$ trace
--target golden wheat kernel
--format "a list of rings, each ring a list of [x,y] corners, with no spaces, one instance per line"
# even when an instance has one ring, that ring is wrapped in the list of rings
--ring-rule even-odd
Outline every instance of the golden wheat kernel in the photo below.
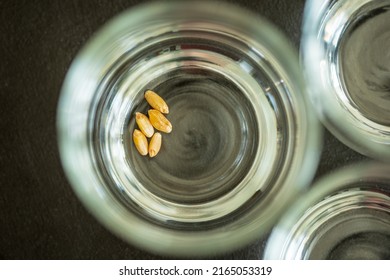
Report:
[[[160,133],[156,132],[152,137],[149,143],[149,155],[151,158],[157,155],[160,150],[162,142],[162,136]]]
[[[144,156],[148,154],[148,142],[146,137],[140,130],[136,129],[135,129],[133,133],[133,141],[135,145],[136,148],[140,154]]]
[[[172,125],[168,119],[159,111],[154,109],[150,109],[148,112],[150,123],[151,121],[152,126],[158,130],[166,133],[170,133],[172,130]]]
[[[150,121],[147,116],[141,113],[137,112],[136,113],[136,122],[139,128],[144,135],[149,138],[154,134],[154,129]]]
[[[169,108],[163,98],[153,91],[149,90],[147,90],[144,95],[146,100],[152,108],[153,108],[161,112],[161,113],[168,114],[169,112]]]

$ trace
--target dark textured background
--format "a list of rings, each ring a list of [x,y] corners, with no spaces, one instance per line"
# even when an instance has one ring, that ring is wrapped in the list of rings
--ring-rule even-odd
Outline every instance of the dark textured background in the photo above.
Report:
[[[121,11],[143,1],[113,0],[14,0],[0,1],[0,100],[1,104],[0,119],[0,259],[159,259],[167,257],[153,255],[133,247],[120,240],[105,229],[88,213],[75,196],[63,173],[58,156],[55,122],[57,101],[65,74],[77,52],[91,35],[108,20]],[[298,49],[304,0],[243,0],[241,1],[229,1],[252,10],[268,19],[281,29]],[[339,167],[364,158],[346,147],[325,131],[323,152],[316,178]],[[209,258],[230,259],[255,259],[261,257],[264,244],[263,239],[245,248],[225,255]]]

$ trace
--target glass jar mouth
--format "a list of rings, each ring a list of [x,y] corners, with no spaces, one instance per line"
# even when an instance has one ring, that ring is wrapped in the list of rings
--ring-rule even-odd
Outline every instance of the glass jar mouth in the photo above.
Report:
[[[360,26],[366,23],[370,17],[388,11],[389,2],[364,0],[353,3],[346,1],[323,1],[311,0],[306,3],[303,22],[300,55],[301,62],[308,87],[308,93],[320,119],[329,131],[341,141],[351,148],[364,155],[380,160],[390,161],[390,126],[383,121],[379,121],[377,116],[372,117],[362,104],[366,104],[351,95],[353,89],[348,77],[348,70],[343,60],[345,55],[351,53],[350,48],[352,47],[350,42]],[[387,111],[386,119],[389,119],[388,110],[378,108],[382,115]],[[373,88],[372,81],[364,81],[368,88]],[[379,86],[384,90],[383,85]],[[377,91],[376,96],[379,96]]]
[[[373,236],[379,236],[383,242],[390,242],[390,223],[388,218],[390,213],[390,186],[389,165],[376,162],[363,162],[358,164],[350,165],[323,177],[316,182],[307,193],[297,200],[272,231],[264,252],[264,259],[384,259],[388,258],[388,247],[383,243],[379,246],[373,242]],[[364,253],[359,246],[358,241],[367,242]],[[338,250],[343,246],[343,251]],[[383,251],[380,247],[384,247]]]
[[[153,252],[177,255],[205,255],[229,251],[249,243],[267,232],[296,192],[307,186],[313,176],[318,162],[320,147],[320,128],[303,94],[304,88],[295,53],[280,33],[262,19],[250,13],[224,3],[217,2],[200,5],[194,2],[179,2],[144,4],[118,16],[95,35],[77,56],[64,83],[58,109],[58,128],[60,155],[66,173],[77,195],[95,217],[115,233],[131,243]],[[188,98],[214,106],[214,102],[228,108],[220,114],[228,116],[233,104],[246,103],[232,118],[233,125],[221,130],[241,133],[245,145],[237,144],[237,157],[228,164],[247,162],[247,173],[237,176],[238,184],[222,191],[217,187],[210,194],[188,184],[188,180],[178,173],[173,172],[164,160],[153,160],[154,167],[161,164],[168,175],[146,176],[152,166],[144,166],[144,159],[133,153],[134,148],[124,134],[128,132],[131,115],[141,107],[143,91],[149,87],[160,89],[161,94],[173,105],[169,117],[175,119],[174,112]],[[206,79],[220,96],[226,87],[236,93],[228,102],[211,99],[199,81]],[[182,190],[172,187],[172,175],[179,177],[181,184],[191,190],[194,196],[180,202]],[[169,143],[175,143],[174,128],[171,135],[166,136],[165,156],[162,152],[160,159],[170,155],[178,156],[173,148],[169,151]],[[194,126],[194,131],[214,131],[215,125],[199,126],[184,117],[180,121]],[[228,198],[236,201],[237,207],[228,212],[221,206]],[[195,99],[182,90],[181,83],[197,91]],[[207,170],[194,177],[198,185],[203,184],[203,173],[215,179]],[[259,68],[266,73],[265,85],[258,82]],[[245,155],[241,158],[241,150],[251,147],[255,156]],[[231,174],[221,165],[221,175],[215,183]],[[211,119],[219,120],[219,116],[208,112]],[[181,128],[178,120],[176,131],[190,131]],[[164,185],[159,187],[158,180],[164,180]],[[234,155],[235,147],[227,145]],[[267,138],[276,140],[266,145]],[[222,152],[219,157],[229,162]],[[250,137],[255,138],[256,146],[251,142]],[[175,170],[184,167],[176,164]],[[266,106],[256,111],[257,106]],[[249,125],[254,119],[255,126]]]

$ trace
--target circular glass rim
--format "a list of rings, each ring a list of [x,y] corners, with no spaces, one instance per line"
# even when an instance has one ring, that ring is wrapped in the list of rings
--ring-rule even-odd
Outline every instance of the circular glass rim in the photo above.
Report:
[[[271,232],[264,250],[263,258],[268,260],[285,259],[290,259],[286,255],[287,244],[290,240],[292,232],[291,231],[307,210],[321,202],[327,197],[333,194],[349,189],[350,185],[354,183],[360,183],[373,178],[380,178],[388,181],[388,190],[390,194],[390,164],[369,160],[348,165],[324,176],[314,183],[308,192],[298,199],[293,204]]]
[[[390,162],[390,136],[383,133],[380,135],[369,132],[373,128],[369,125],[373,122],[368,120],[363,124],[357,120],[355,116],[352,112],[348,111],[336,100],[334,90],[332,86],[326,78],[323,78],[326,72],[323,61],[326,56],[326,52],[325,48],[318,37],[318,32],[320,29],[323,13],[327,6],[335,1],[329,0],[325,1],[319,0],[309,0],[305,5],[302,26],[302,30],[300,54],[300,59],[308,87],[308,92],[312,103],[316,110],[318,116],[327,129],[336,137],[347,146],[364,155],[382,161]],[[363,0],[358,3],[362,5],[368,2],[368,0]],[[363,130],[358,126],[363,125],[367,130]]]
[[[124,12],[112,20],[96,33],[76,57],[64,82],[58,107],[57,124],[60,155],[65,172],[76,194],[90,212],[109,229],[128,242],[148,251],[166,255],[212,255],[237,249],[259,238],[270,230],[287,205],[286,201],[292,201],[294,193],[308,186],[312,179],[318,164],[321,147],[321,128],[304,94],[305,88],[298,61],[298,56],[283,34],[259,16],[230,4],[219,2],[198,3],[194,2],[157,2],[140,5]],[[174,231],[170,229],[153,225],[136,215],[127,212],[125,208],[115,203],[113,196],[99,188],[100,179],[95,173],[95,168],[91,159],[85,135],[82,130],[86,128],[86,124],[81,124],[81,128],[77,128],[73,125],[80,125],[80,120],[68,120],[73,112],[88,104],[88,95],[78,104],[71,97],[77,93],[77,85],[73,82],[80,78],[80,74],[87,75],[85,82],[87,91],[92,86],[91,73],[85,74],[85,67],[98,56],[101,48],[115,40],[115,35],[124,32],[127,28],[157,17],[171,19],[188,10],[192,11],[190,15],[200,15],[204,17],[212,17],[214,21],[219,19],[223,22],[230,20],[232,25],[236,24],[246,28],[248,34],[255,38],[261,38],[279,59],[279,71],[285,71],[291,79],[293,94],[298,94],[296,106],[300,109],[297,113],[301,123],[296,138],[295,155],[292,159],[292,164],[283,185],[291,191],[279,193],[272,203],[276,208],[273,214],[265,219],[263,214],[256,215],[256,221],[234,221],[235,228],[220,227],[204,232]],[[264,219],[264,227],[259,226],[260,217]],[[93,70],[98,77],[99,71]],[[83,117],[87,119],[87,111]]]

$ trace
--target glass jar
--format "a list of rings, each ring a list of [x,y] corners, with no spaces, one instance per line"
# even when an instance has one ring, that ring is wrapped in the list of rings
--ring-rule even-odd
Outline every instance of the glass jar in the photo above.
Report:
[[[310,191],[298,199],[286,213],[272,232],[268,240],[264,254],[264,259],[332,259],[336,260],[345,259],[349,260],[356,259],[390,259],[390,166],[378,163],[366,162],[346,167],[324,177],[314,184]]]
[[[171,1],[146,4],[123,12],[105,26],[88,42],[75,59],[64,82],[58,109],[58,130],[60,154],[65,171],[78,197],[98,220],[113,232],[132,244],[155,253],[184,256],[217,254],[239,248],[263,236],[272,226],[295,195],[309,184],[316,169],[320,150],[320,127],[306,100],[297,55],[283,35],[263,19],[249,12],[222,2],[208,3]],[[166,116],[172,124],[172,133],[162,133],[162,146],[158,155],[152,158],[138,154],[130,137],[136,126],[134,116],[136,112],[146,113],[149,108],[143,94],[149,89],[155,91],[165,100],[170,109]]]
[[[305,5],[301,46],[301,58],[312,102],[325,126],[339,139],[347,145],[362,154],[383,161],[390,161],[390,35],[390,1],[356,0],[308,0]]]

